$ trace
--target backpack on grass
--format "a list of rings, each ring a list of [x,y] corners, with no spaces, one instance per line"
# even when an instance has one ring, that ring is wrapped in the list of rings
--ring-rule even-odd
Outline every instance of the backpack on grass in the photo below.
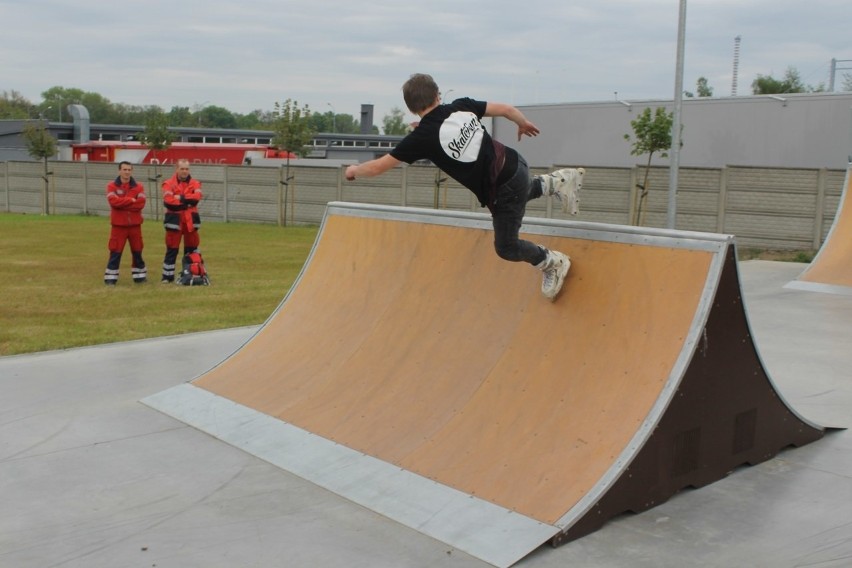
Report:
[[[201,253],[198,251],[194,251],[185,255],[182,262],[183,267],[178,280],[178,284],[187,286],[202,285],[209,285],[210,281],[208,275]]]

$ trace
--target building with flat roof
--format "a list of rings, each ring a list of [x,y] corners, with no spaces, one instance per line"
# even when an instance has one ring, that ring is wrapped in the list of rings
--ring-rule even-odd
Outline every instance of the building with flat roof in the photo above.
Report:
[[[682,107],[682,143],[679,165],[686,167],[748,166],[845,169],[852,153],[852,92],[723,97],[685,98]],[[520,150],[531,166],[569,165],[623,167],[644,164],[647,158],[630,155],[632,143],[624,138],[625,133],[633,137],[632,122],[647,108],[673,110],[673,100],[644,100],[634,101],[615,100],[598,102],[519,106],[529,119],[541,128],[539,136],[518,142],[516,125],[504,119],[495,120],[493,127],[495,138]],[[669,158],[654,157],[653,165],[669,165]]]
[[[709,167],[742,166],[845,169],[852,155],[852,92],[688,98],[682,104],[683,143],[679,164],[684,167]],[[518,142],[516,125],[505,119],[488,120],[486,124],[496,139],[518,149],[533,167],[564,165],[627,167],[645,163],[646,157],[630,155],[632,144],[624,135],[634,136],[631,124],[645,108],[673,110],[672,100],[607,101],[519,106],[527,117],[541,128],[541,135]],[[312,141],[309,158],[364,161],[388,153],[403,137],[368,134],[318,133]],[[137,125],[80,124],[83,119],[75,116],[75,122],[46,122],[47,128],[60,142],[59,159],[71,159],[69,150],[71,143],[86,141],[136,141],[145,127]],[[274,133],[264,130],[175,127],[176,141],[198,143],[219,143],[270,144]],[[0,120],[0,161],[30,160],[22,135],[25,120]],[[669,159],[655,155],[652,165],[668,165]],[[362,113],[362,119],[371,121],[361,129],[370,131],[372,117]]]

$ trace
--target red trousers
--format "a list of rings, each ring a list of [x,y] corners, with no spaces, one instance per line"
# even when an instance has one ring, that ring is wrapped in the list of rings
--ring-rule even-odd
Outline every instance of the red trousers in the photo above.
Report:
[[[182,238],[183,238],[185,249],[197,249],[200,243],[200,239],[199,232],[196,230],[189,232],[182,226],[182,231],[175,231],[165,230],[165,243],[167,249],[178,249]]]
[[[104,276],[105,283],[114,285],[118,282],[120,263],[125,245],[129,240],[132,256],[132,274],[134,283],[144,283],[147,279],[147,269],[142,255],[143,243],[141,225],[131,226],[118,226],[112,224],[108,246],[110,254]]]
[[[112,225],[108,247],[110,252],[121,253],[129,240],[131,252],[141,252],[143,249],[143,244],[142,229],[141,225],[129,226],[118,226]]]
[[[162,274],[162,280],[169,282],[174,281],[175,273],[180,271],[177,268],[177,260],[181,238],[184,240],[184,254],[197,250],[200,244],[200,239],[199,232],[195,230],[189,233],[182,222],[180,231],[166,230],[165,235],[166,250],[163,263]]]

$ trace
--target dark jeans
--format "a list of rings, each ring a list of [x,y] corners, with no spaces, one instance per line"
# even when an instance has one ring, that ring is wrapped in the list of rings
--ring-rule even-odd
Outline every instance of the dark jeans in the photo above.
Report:
[[[543,195],[540,179],[530,177],[528,165],[522,156],[518,155],[518,166],[514,175],[505,183],[497,188],[496,202],[491,209],[493,221],[495,250],[500,257],[506,260],[516,262],[524,261],[536,266],[546,258],[546,249],[531,242],[519,239],[519,233],[528,200],[539,198]]]

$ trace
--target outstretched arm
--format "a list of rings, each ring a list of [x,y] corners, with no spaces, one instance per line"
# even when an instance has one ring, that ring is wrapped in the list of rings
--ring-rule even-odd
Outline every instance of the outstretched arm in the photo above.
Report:
[[[521,140],[523,135],[531,136],[537,136],[540,131],[538,127],[527,119],[520,110],[511,105],[503,103],[488,102],[486,108],[485,116],[494,117],[503,117],[515,123],[518,127],[518,140]]]
[[[402,163],[388,154],[379,158],[362,163],[348,166],[345,173],[346,179],[350,181],[354,180],[358,177],[372,177],[377,176]]]

